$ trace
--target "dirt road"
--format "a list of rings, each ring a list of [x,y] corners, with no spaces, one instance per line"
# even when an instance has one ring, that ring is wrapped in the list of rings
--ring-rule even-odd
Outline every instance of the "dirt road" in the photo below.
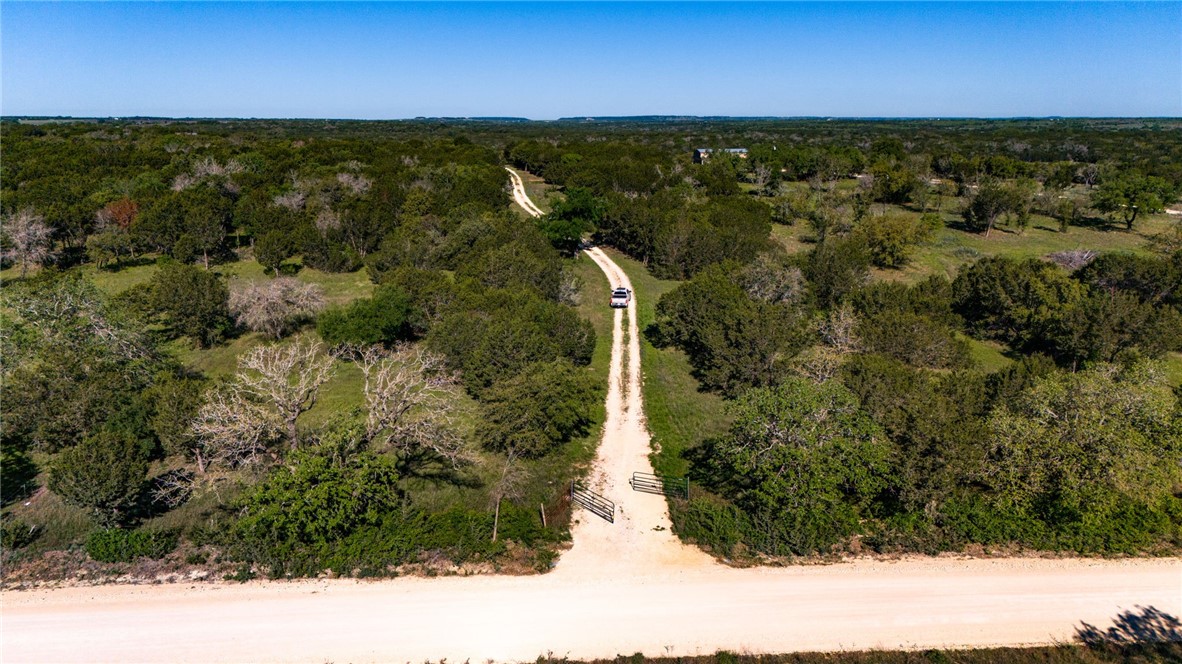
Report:
[[[82,587],[3,593],[0,662],[281,662],[526,661],[545,654],[583,659],[635,653],[681,655],[706,654],[722,649],[740,652],[1015,645],[1069,640],[1082,621],[1106,627],[1121,610],[1153,606],[1172,615],[1182,615],[1182,561],[1175,559],[1112,561],[1031,559],[983,560],[917,557],[894,562],[860,560],[825,566],[729,569],[671,536],[664,498],[631,491],[626,481],[633,471],[650,471],[641,395],[640,350],[635,307],[615,311],[606,423],[591,484],[618,504],[614,525],[580,510],[573,531],[573,546],[551,573],[536,577],[411,578],[377,582],[334,580],[273,583]],[[587,251],[607,276],[608,286],[630,286],[627,276],[601,249]],[[514,192],[526,197],[517,177]]]
[[[582,578],[627,575],[637,577],[678,569],[710,569],[718,566],[713,559],[696,548],[684,545],[672,532],[665,497],[633,491],[628,482],[634,472],[652,473],[650,437],[645,425],[641,385],[640,348],[635,301],[632,306],[614,311],[612,349],[604,431],[588,486],[616,503],[615,523],[610,523],[586,511],[575,511],[576,521],[572,529],[572,549],[563,555],[553,574],[559,577]],[[611,287],[632,288],[627,275],[598,247],[585,252],[603,271]]]
[[[505,169],[509,172],[513,191],[512,193],[514,201],[520,206],[529,214],[536,217],[543,216],[543,211],[534,204],[525,191],[523,182],[519,174],[511,168],[507,167]]]
[[[3,597],[3,662],[419,662],[447,658],[453,662],[526,661],[547,653],[582,659],[632,653],[690,655],[725,649],[740,652],[1033,644],[1070,639],[1081,620],[1104,626],[1122,609],[1151,605],[1177,616],[1182,610],[1182,571],[1177,560],[1110,562],[1035,560],[949,560],[928,558],[893,563],[862,561],[829,566],[768,569],[678,568],[657,574],[578,578],[561,570],[544,576],[405,579],[382,582],[337,581],[211,585],[115,586],[9,593]]]

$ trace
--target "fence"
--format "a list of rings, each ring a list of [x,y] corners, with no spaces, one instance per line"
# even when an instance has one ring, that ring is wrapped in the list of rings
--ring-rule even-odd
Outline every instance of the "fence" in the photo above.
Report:
[[[570,497],[573,502],[584,507],[593,513],[609,522],[614,524],[615,503],[576,482],[572,481],[570,489]]]
[[[689,483],[688,478],[684,478],[665,476],[648,473],[634,472],[630,484],[635,491],[657,494],[688,499],[689,495]]]

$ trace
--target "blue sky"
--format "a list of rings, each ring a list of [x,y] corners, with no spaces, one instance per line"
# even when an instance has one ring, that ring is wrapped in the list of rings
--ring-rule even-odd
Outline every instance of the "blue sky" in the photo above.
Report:
[[[400,118],[420,116],[518,116],[544,120],[565,116],[650,114],[816,116],[1182,116],[1182,3],[854,3],[850,4],[776,3],[479,3],[109,4],[3,2],[0,6],[0,113],[7,115]]]

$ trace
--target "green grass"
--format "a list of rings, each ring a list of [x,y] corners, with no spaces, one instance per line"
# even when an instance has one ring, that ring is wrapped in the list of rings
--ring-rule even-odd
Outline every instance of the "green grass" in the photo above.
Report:
[[[972,357],[979,369],[991,373],[1003,369],[1014,361],[1004,354],[1007,350],[1006,346],[997,342],[980,340],[965,336],[963,337],[969,344]]]
[[[1053,252],[1080,249],[1102,251],[1123,251],[1137,253],[1149,253],[1145,246],[1150,236],[1160,233],[1178,222],[1165,215],[1151,215],[1144,217],[1133,231],[1127,231],[1114,225],[1094,227],[1072,227],[1065,233],[1058,232],[1057,221],[1036,214],[1024,232],[1006,228],[995,228],[989,237],[956,228],[960,217],[949,204],[940,215],[948,225],[937,232],[932,240],[916,249],[909,264],[900,270],[872,270],[875,278],[913,283],[934,274],[941,274],[951,278],[955,277],[960,268],[984,256],[1007,256],[1017,258],[1041,258]],[[790,253],[806,252],[813,246],[810,240],[811,230],[806,222],[799,221],[792,226],[773,225],[772,237]],[[917,212],[894,206],[875,205],[875,214],[883,210],[919,217]]]
[[[375,286],[370,280],[364,267],[353,273],[329,273],[314,269],[301,267],[297,261],[290,266],[296,270],[295,278],[306,283],[317,284],[323,289],[326,302],[330,305],[342,305],[355,299],[371,296]],[[158,268],[155,261],[125,266],[119,269],[97,268],[92,264],[83,265],[80,269],[84,276],[92,280],[98,288],[110,295],[116,295],[132,287],[149,282]],[[211,266],[211,271],[228,276],[232,285],[237,280],[259,281],[272,278],[265,273],[264,268],[251,257],[237,261]],[[0,272],[0,283],[19,281],[20,268],[12,267]]]
[[[37,487],[43,487],[35,491],[31,495],[4,508],[4,519],[18,519],[30,525],[37,525],[41,530],[37,538],[26,550],[29,555],[51,550],[64,549],[82,540],[93,527],[90,518],[84,510],[67,504],[57,495],[44,488],[48,475],[46,471],[51,459],[49,455],[34,453],[33,460],[42,471],[36,479]]]
[[[730,416],[726,413],[724,400],[716,394],[700,391],[697,379],[693,377],[687,355],[675,348],[656,349],[644,335],[644,329],[655,321],[655,304],[662,295],[676,287],[681,282],[654,278],[642,264],[614,250],[606,249],[611,257],[629,276],[635,292],[639,326],[642,332],[641,355],[643,374],[643,394],[648,427],[654,441],[653,466],[658,473],[682,476],[688,472],[689,464],[682,456],[682,452],[698,445],[705,439],[722,434],[730,427]]]
[[[1173,352],[1167,354],[1164,359],[1165,363],[1167,377],[1171,385],[1177,387],[1182,385],[1182,352]]]
[[[365,267],[351,273],[329,273],[306,267],[300,267],[294,276],[302,282],[319,285],[323,290],[325,301],[330,306],[339,306],[357,299],[372,296],[375,286],[369,278]],[[215,270],[230,277],[232,287],[235,280],[261,281],[270,279],[261,265],[251,258],[219,266]]]

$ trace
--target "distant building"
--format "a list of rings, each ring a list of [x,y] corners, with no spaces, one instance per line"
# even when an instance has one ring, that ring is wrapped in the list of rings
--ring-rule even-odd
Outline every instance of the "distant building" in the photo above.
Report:
[[[693,163],[703,163],[709,159],[710,154],[717,150],[710,148],[699,148],[694,151],[693,158]],[[748,156],[748,150],[745,148],[725,148],[716,151],[737,155],[739,158],[746,159]]]

